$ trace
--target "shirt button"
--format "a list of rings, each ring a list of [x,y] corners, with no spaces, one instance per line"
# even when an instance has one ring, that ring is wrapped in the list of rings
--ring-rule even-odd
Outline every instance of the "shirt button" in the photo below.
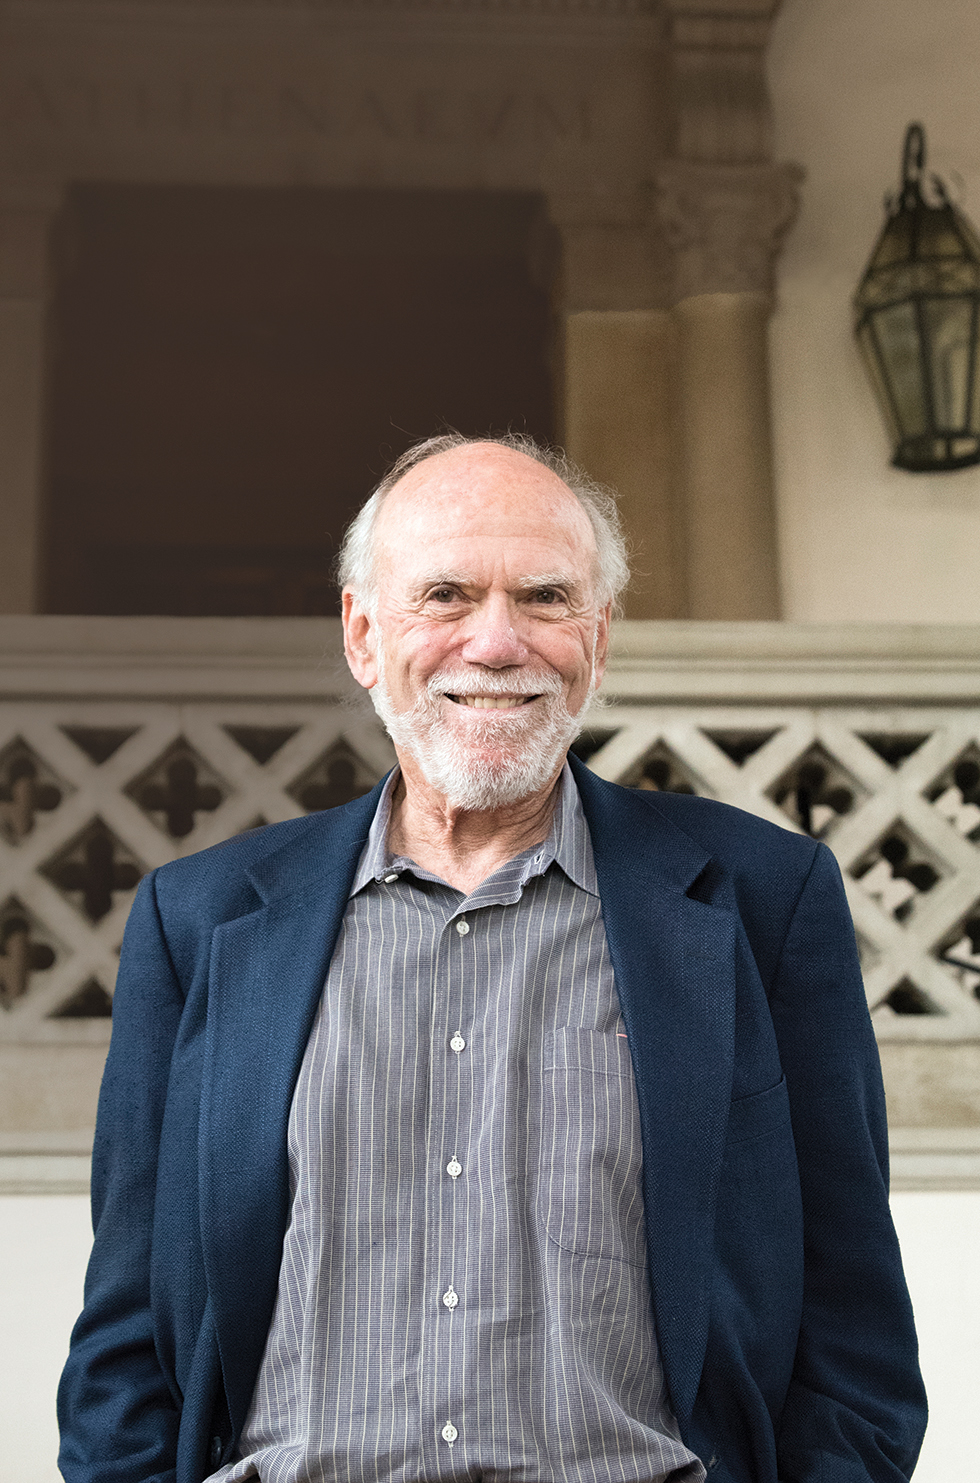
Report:
[[[462,1167],[455,1155],[446,1166],[447,1172],[454,1181],[462,1172]]]
[[[383,879],[385,883],[393,883],[397,881],[399,877],[397,872],[393,872],[385,875]]]
[[[454,1443],[458,1436],[458,1431],[452,1423],[447,1421],[440,1432],[442,1437],[450,1446]]]
[[[465,918],[460,918],[456,923],[456,927],[457,933],[461,936],[467,935],[470,931],[470,927]]]
[[[443,1294],[442,1301],[446,1308],[451,1311],[459,1304],[459,1296],[450,1284],[450,1288]]]
[[[457,1055],[465,1049],[466,1041],[458,1030],[453,1036],[450,1042],[450,1047]]]

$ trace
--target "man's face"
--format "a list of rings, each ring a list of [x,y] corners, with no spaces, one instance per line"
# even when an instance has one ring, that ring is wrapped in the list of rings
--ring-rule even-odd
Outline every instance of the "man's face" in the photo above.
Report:
[[[376,531],[376,611],[372,616],[349,591],[344,600],[347,653],[355,677],[374,692],[376,706],[388,726],[409,781],[416,767],[426,782],[458,807],[495,807],[549,788],[605,662],[610,611],[596,609],[594,586],[595,544],[590,522],[578,501],[555,475],[523,454],[491,444],[475,444],[434,456],[410,471],[387,496]]]

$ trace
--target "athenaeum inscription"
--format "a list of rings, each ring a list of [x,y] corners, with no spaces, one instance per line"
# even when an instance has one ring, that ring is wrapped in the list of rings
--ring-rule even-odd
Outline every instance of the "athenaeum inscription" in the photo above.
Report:
[[[10,137],[43,133],[135,131],[146,133],[315,136],[325,140],[400,141],[437,145],[467,142],[487,147],[587,145],[595,135],[592,101],[586,94],[547,88],[479,89],[440,87],[343,87],[270,80],[218,83],[206,78],[183,79],[172,83],[33,75],[0,82],[0,128]]]

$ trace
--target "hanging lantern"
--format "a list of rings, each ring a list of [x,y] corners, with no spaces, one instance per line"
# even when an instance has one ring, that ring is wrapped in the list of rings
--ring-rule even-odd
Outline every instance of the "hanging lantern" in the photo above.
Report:
[[[980,304],[980,242],[972,225],[949,200],[941,180],[931,176],[930,200],[923,194],[924,132],[920,124],[911,124],[906,132],[901,193],[886,201],[888,218],[855,295],[856,334],[895,447],[893,465],[911,471],[951,470],[980,462],[980,378],[977,365]]]

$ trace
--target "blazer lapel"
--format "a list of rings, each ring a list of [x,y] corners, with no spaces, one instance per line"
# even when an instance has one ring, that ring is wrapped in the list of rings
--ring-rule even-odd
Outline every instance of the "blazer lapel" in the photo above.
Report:
[[[310,819],[310,829],[284,847],[257,861],[247,873],[265,905],[258,911],[219,926],[213,933],[199,1147],[202,1242],[229,1409],[236,1436],[244,1422],[274,1307],[289,1204],[287,1126],[293,1090],[358,862],[382,785],[351,805]]]
[[[727,1121],[733,1071],[736,921],[733,911],[691,899],[686,893],[711,859],[705,851],[661,814],[654,800],[605,783],[577,764],[575,770],[592,838],[606,933],[633,1061],[643,1136],[645,1211],[653,1302],[662,1362],[675,1414],[682,1423],[688,1420],[698,1387],[707,1338],[716,1194]]]

